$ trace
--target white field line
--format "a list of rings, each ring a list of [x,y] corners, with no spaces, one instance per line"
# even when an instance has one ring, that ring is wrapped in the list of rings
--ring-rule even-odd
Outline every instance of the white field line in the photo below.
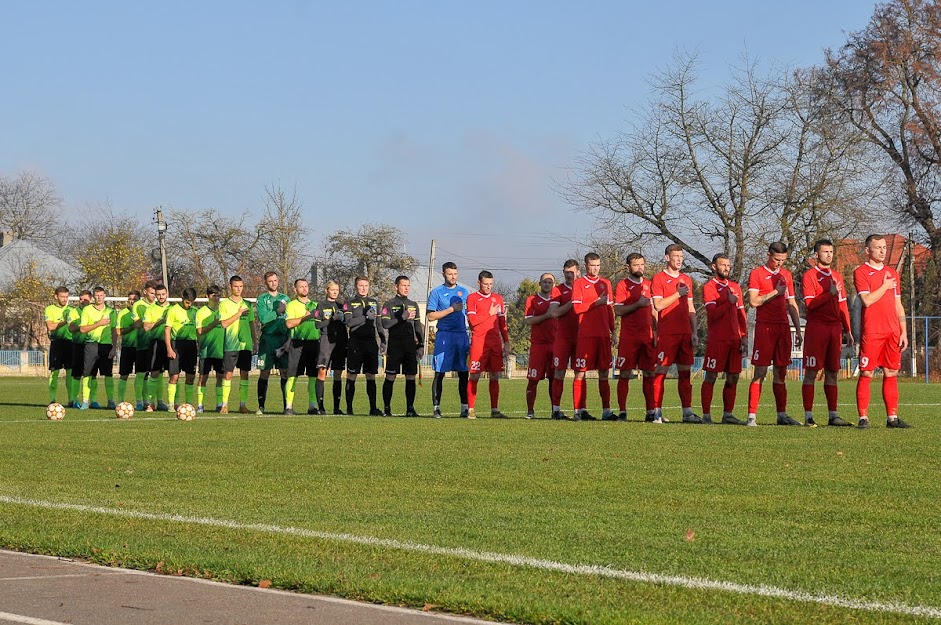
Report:
[[[79,577],[85,577],[89,574],[56,574],[52,575],[21,576],[15,577],[0,577],[0,582],[22,581],[39,580]]]
[[[254,523],[244,523],[230,520],[172,514],[160,514],[0,495],[0,504],[18,505],[53,510],[61,510],[145,520],[171,522],[317,539],[457,558],[474,561],[496,563],[583,576],[601,577],[703,590],[715,590],[739,594],[775,598],[871,612],[880,612],[941,619],[941,607],[915,605],[893,602],[877,602],[763,585],[742,584],[705,578],[650,573],[613,568],[605,565],[572,564],[518,555],[439,546],[343,533],[332,533],[293,527]]]
[[[18,623],[26,625],[68,625],[67,623],[36,618],[23,615],[19,615],[5,612],[0,612],[0,621]]]

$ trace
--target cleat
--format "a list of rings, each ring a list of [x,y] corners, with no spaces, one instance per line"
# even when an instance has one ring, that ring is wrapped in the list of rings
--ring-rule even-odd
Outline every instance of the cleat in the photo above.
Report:
[[[216,412],[221,412],[221,410],[223,406],[222,404],[217,404],[216,407]]]
[[[534,419],[535,417],[535,416],[534,412],[528,412],[525,417],[527,419]]]
[[[798,426],[803,425],[798,421],[785,414],[778,416],[776,421],[777,425],[790,426]]]
[[[381,416],[390,417],[394,416],[391,410],[391,408],[387,407],[386,407]]]
[[[644,421],[646,422],[650,422],[651,423],[655,421],[656,417],[656,413],[652,411],[648,411],[645,413],[645,417]]]
[[[560,410],[556,411],[553,411],[551,417],[554,420],[567,420],[567,418],[565,414]]]
[[[703,425],[704,424],[712,424],[714,423],[711,417],[711,415],[706,414],[701,417]]]
[[[436,409],[433,413],[433,418],[438,419],[442,418],[442,414],[441,411]]]
[[[169,409],[168,405],[164,402],[159,400],[156,409],[159,411],[167,412]]]
[[[496,419],[508,419],[509,417],[498,409],[493,409],[492,408],[490,417]]]
[[[145,403],[145,407],[144,411],[147,412],[154,412],[154,406],[151,404],[147,403],[146,405]]]
[[[196,408],[196,413],[200,414],[203,413],[204,413],[204,409],[203,405],[198,405]]]
[[[893,419],[887,419],[886,427],[894,429],[906,429],[914,427],[897,417]]]
[[[377,408],[372,408],[371,410],[370,408],[369,416],[384,416],[383,412],[381,411]]]
[[[588,410],[583,410],[580,415],[580,420],[585,421],[597,421],[598,419],[586,411]]]
[[[469,418],[470,410],[468,409],[462,409],[460,413],[460,417],[463,418]]]
[[[264,409],[260,407],[255,411],[255,415],[256,415],[260,416],[265,414]]]
[[[219,414],[227,414],[229,413],[229,409],[227,405],[222,405],[218,410]]]
[[[291,416],[295,414],[295,411],[291,408],[286,408],[285,410],[284,408],[283,414],[286,415]]]
[[[660,424],[664,423],[664,422],[663,418],[658,416],[654,416],[653,420],[650,422],[656,424]]]
[[[140,402],[140,401],[136,403],[136,411],[142,411],[144,410],[144,406],[143,402]]]
[[[422,416],[418,414],[414,408],[408,408],[405,414],[406,417],[413,417],[417,418]]]
[[[828,418],[828,426],[832,426],[843,427],[852,426],[852,424],[846,421],[838,416]]]
[[[698,424],[702,424],[703,422],[702,418],[697,415],[693,413],[684,414],[682,418],[682,423]]]
[[[748,419],[746,423],[746,426],[751,427],[757,427],[757,422],[755,417],[748,417]]]
[[[613,412],[609,410],[605,410],[602,414],[601,421],[617,421],[617,416]]]
[[[101,405],[96,401],[90,403],[89,408],[92,409],[101,409]]]
[[[333,415],[336,416],[344,416],[345,413],[341,410],[339,408],[335,408],[333,412]]]
[[[723,415],[721,422],[722,424],[743,426],[746,425],[746,422],[739,419],[733,415],[729,414],[727,415]]]
[[[68,408],[72,408],[76,407],[75,404],[76,403],[72,400],[69,400],[65,407]]]
[[[107,408],[110,409],[116,409],[116,404],[114,400],[109,400],[107,403]]]
[[[240,405],[238,413],[243,414],[250,414],[251,412],[249,408],[245,405]]]
[[[471,419],[475,419],[477,418],[476,413],[474,409],[468,409],[466,412],[466,416],[462,410],[462,415],[466,417],[464,418]]]
[[[818,426],[817,425],[813,418],[806,418],[804,424],[805,427],[811,428],[815,428]]]
[[[866,417],[860,417],[857,427],[859,429],[869,429],[870,427],[870,423],[868,418]]]
[[[661,419],[662,423],[670,423],[670,421],[666,416],[662,416],[662,414],[659,418]]]
[[[317,415],[321,414],[321,412],[318,408],[314,407],[309,407],[307,411],[308,416],[309,415]]]
[[[628,421],[627,412],[625,411],[620,411],[617,416],[617,421],[621,421],[625,422]]]
[[[82,411],[90,409],[89,408],[89,404],[86,402],[81,402],[76,406],[78,410],[82,410]]]
[[[323,404],[319,404],[318,409],[318,414],[322,415],[326,415],[328,414]]]

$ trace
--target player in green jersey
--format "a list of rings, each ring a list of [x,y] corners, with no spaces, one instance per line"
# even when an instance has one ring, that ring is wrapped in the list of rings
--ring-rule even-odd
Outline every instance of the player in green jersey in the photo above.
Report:
[[[253,307],[242,298],[244,283],[240,276],[234,275],[229,279],[230,295],[220,301],[219,312],[222,326],[225,330],[223,361],[225,376],[222,389],[222,407],[219,412],[228,414],[228,402],[234,370],[238,368],[240,372],[240,413],[249,413],[247,406],[249,383],[249,374],[252,364],[252,354],[257,346],[257,338],[255,332]]]
[[[185,382],[186,386],[185,401],[192,405],[195,400],[195,382],[198,352],[197,347],[197,335],[195,321],[196,309],[192,307],[197,295],[194,288],[185,288],[182,293],[182,301],[171,306],[167,312],[163,338],[167,355],[168,373],[168,400],[171,410],[175,410],[180,372],[185,373]]]
[[[44,309],[44,318],[50,341],[50,346],[48,354],[50,375],[48,384],[50,404],[56,402],[59,374],[60,369],[65,369],[69,405],[72,405],[74,398],[71,392],[72,343],[67,321],[69,289],[64,286],[58,286],[54,292],[55,302]]]
[[[223,355],[224,333],[218,313],[222,289],[214,284],[207,288],[207,305],[199,309],[196,314],[196,327],[200,360],[199,369],[199,384],[197,388],[197,413],[204,412],[203,406],[205,390],[209,376],[213,370],[216,374],[216,386],[217,410],[222,409],[222,388],[224,381]]]
[[[135,369],[136,358],[137,332],[134,322],[132,307],[141,297],[140,291],[134,291],[128,292],[126,307],[117,312],[117,334],[119,338],[119,378],[117,382],[117,391],[116,400],[119,404],[125,400],[126,388],[129,376]]]
[[[152,364],[152,353],[147,333],[143,328],[143,318],[146,308],[156,301],[155,289],[157,284],[152,281],[147,281],[142,290],[141,297],[131,308],[136,332],[135,379],[134,387],[137,404],[137,410],[145,410],[145,391]]]
[[[84,339],[80,331],[79,325],[82,310],[91,302],[91,290],[81,290],[76,306],[69,307],[67,320],[72,342],[72,355],[71,382],[73,398],[73,405],[78,406],[81,402],[81,381],[84,365]]]
[[[305,374],[308,378],[308,414],[320,414],[316,401],[316,386],[313,382],[316,378],[321,330],[316,325],[322,315],[316,302],[309,299],[309,282],[304,279],[298,279],[293,283],[296,296],[287,306],[286,315],[286,325],[291,334],[288,370],[287,393],[284,414],[294,414],[293,401],[298,376]]]
[[[258,296],[256,303],[257,315],[261,328],[259,340],[257,365],[260,371],[257,389],[258,407],[256,414],[264,414],[269,378],[272,369],[277,368],[281,377],[281,388],[283,400],[287,401],[286,390],[288,357],[287,352],[288,330],[285,324],[285,311],[290,299],[287,295],[279,292],[279,277],[277,272],[270,271],[264,275],[267,291]]]
[[[117,338],[115,311],[104,302],[107,294],[103,287],[98,286],[93,289],[93,302],[83,308],[79,323],[79,330],[84,339],[83,350],[83,363],[80,410],[100,407],[92,390],[92,381],[96,381],[99,373],[105,377],[105,386],[109,409],[115,407],[114,397],[113,370],[115,349],[114,344]]]
[[[167,411],[169,407],[164,400],[163,372],[167,367],[167,358],[166,347],[163,339],[164,331],[169,305],[167,301],[168,294],[166,286],[159,283],[155,288],[155,301],[145,308],[141,326],[146,334],[146,348],[150,355],[150,372],[145,383],[145,410],[149,412],[154,410]]]

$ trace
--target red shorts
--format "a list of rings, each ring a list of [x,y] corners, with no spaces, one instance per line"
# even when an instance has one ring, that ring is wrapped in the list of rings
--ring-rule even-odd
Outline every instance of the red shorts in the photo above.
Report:
[[[540,345],[531,345],[527,373],[527,379],[532,380],[540,380],[550,378],[554,370],[553,361],[553,346],[542,344]]]
[[[575,337],[556,337],[553,347],[553,365],[556,370],[564,370],[568,368],[571,363],[574,363],[576,346],[576,341]]]
[[[578,371],[589,371],[587,370],[608,371],[611,367],[612,355],[611,342],[608,337],[579,337],[577,341],[575,358],[573,370]]]
[[[791,357],[792,339],[789,325],[779,324],[764,324],[756,324],[753,350],[751,361],[754,366],[766,367],[772,365],[779,367],[785,367],[791,364]]]
[[[886,369],[898,371],[901,367],[901,351],[899,347],[900,334],[895,334],[874,336],[863,334],[860,341],[859,357],[860,371],[872,371],[879,367]]]
[[[809,323],[805,326],[803,346],[803,355],[804,367],[809,370],[818,370],[822,368],[828,371],[840,371],[840,357],[842,350],[842,328],[840,324]]]
[[[502,372],[504,369],[504,365],[502,344],[493,342],[484,342],[482,343],[471,343],[469,360],[470,358],[469,373],[494,372]]]
[[[737,340],[707,340],[704,360],[703,363],[703,370],[709,372],[722,372],[730,374],[739,374],[742,370],[742,363],[741,342]]]
[[[656,354],[656,361],[658,366],[668,367],[674,364],[682,366],[690,366],[693,362],[693,354],[691,340],[691,335],[685,334],[678,335],[666,335],[659,337],[655,348]]]
[[[625,336],[620,339],[618,347],[618,356],[615,364],[615,368],[620,371],[630,371],[635,369],[639,369],[643,371],[651,371],[656,367],[656,362],[654,356],[654,348],[652,339],[639,340],[633,337]]]

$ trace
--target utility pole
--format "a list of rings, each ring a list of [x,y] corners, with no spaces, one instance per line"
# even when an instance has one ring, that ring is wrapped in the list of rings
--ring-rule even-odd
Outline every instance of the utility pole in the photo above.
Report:
[[[424,343],[423,347],[425,355],[428,353],[427,348],[428,347],[430,323],[427,318],[427,303],[429,299],[430,293],[433,287],[433,272],[436,250],[436,240],[432,238],[431,242],[428,269],[428,275],[426,289],[426,314],[424,338]]]
[[[913,378],[917,375],[916,340],[915,311],[915,273],[914,252],[913,233],[910,232],[908,238],[909,273],[910,283],[910,319],[909,328],[910,342],[911,374]],[[926,343],[925,348],[927,353],[927,335],[925,338]]]
[[[168,272],[167,268],[166,249],[165,237],[167,228],[167,224],[163,217],[161,206],[154,209],[155,215],[154,221],[157,226],[159,246],[159,250],[162,273],[163,284],[169,289]]]

